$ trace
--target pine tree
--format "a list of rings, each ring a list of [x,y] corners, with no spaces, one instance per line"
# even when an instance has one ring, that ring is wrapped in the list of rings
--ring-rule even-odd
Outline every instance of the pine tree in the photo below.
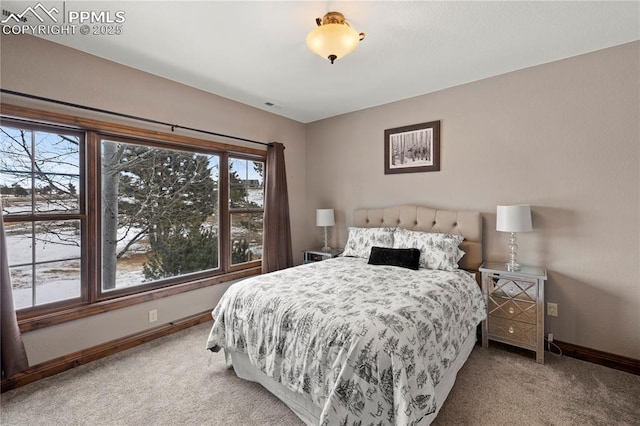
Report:
[[[171,229],[168,233],[157,238],[151,245],[153,249],[148,261],[142,268],[146,279],[151,281],[218,267],[218,236],[210,229],[201,229],[197,226],[190,229]]]
[[[248,262],[252,260],[252,253],[250,249],[248,241],[245,239],[238,239],[234,241],[232,247],[232,264],[236,264]]]
[[[103,159],[107,151],[109,156],[103,163],[103,194],[110,194],[111,200],[105,199],[103,245],[111,243],[110,259],[103,259],[103,267],[112,269],[114,274],[105,280],[107,270],[103,274],[103,288],[115,288],[115,260],[123,255],[136,243],[146,238],[151,249],[148,261],[143,268],[146,280],[154,280],[218,267],[218,234],[204,224],[217,217],[218,209],[217,203],[218,195],[217,184],[212,178],[208,156],[179,151],[167,150],[110,142],[104,142],[116,147],[104,147]],[[117,243],[116,232],[118,228],[136,233],[118,254],[113,248]],[[107,225],[113,218],[117,219],[116,228]]]

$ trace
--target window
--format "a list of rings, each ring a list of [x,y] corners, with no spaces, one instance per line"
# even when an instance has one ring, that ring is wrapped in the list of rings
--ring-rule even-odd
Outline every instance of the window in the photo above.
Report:
[[[262,254],[264,191],[264,151],[240,147],[234,152],[232,146],[103,123],[110,135],[100,134],[100,128],[70,128],[2,117],[0,124],[0,194],[8,243],[9,266],[18,318],[35,320],[26,329],[39,328],[38,315],[48,315],[44,326],[108,310],[103,302],[119,302],[113,307],[137,303],[240,277],[259,273]],[[83,120],[56,114],[61,124],[75,126]],[[113,132],[114,127],[124,129],[121,135]]]
[[[219,268],[219,213],[218,190],[219,156],[150,146],[139,145],[104,139],[101,146],[102,184],[101,208],[102,266],[102,292],[151,283],[165,279]]]
[[[61,129],[36,127],[14,122],[3,122],[0,128],[0,187],[7,240],[9,267],[16,309],[30,308],[54,302],[81,298],[83,293],[83,255],[85,251],[83,237],[86,221],[83,205],[82,165],[84,149],[84,135]]]
[[[231,264],[235,265],[255,261],[262,259],[262,245],[264,202],[264,162],[235,158],[229,158],[229,197],[231,232]]]

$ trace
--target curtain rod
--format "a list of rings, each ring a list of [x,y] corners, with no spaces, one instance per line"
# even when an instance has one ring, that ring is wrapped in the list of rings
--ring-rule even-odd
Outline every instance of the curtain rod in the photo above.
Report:
[[[162,125],[170,127],[172,132],[176,129],[188,130],[209,135],[217,136],[266,146],[271,144],[240,137],[193,128],[146,118],[107,110],[97,108],[68,102],[24,93],[1,88],[0,87],[0,92],[36,100],[43,101],[60,105],[72,107],[85,110],[131,119],[154,124]]]

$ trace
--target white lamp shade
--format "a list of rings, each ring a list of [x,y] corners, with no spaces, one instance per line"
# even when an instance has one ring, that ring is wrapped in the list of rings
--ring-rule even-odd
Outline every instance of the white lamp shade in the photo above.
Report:
[[[335,226],[334,210],[332,209],[316,209],[316,226]]]
[[[503,232],[528,232],[532,231],[531,211],[529,205],[511,205],[509,206],[497,206],[497,213],[496,230]]]
[[[341,58],[350,53],[356,48],[360,40],[360,35],[352,28],[345,24],[332,23],[319,26],[314,29],[308,34],[306,39],[307,45],[311,51],[326,59],[331,55],[335,55],[337,59]]]

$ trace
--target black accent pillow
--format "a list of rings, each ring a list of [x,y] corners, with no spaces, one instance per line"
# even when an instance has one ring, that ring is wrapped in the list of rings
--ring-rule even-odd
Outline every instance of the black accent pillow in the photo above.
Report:
[[[420,250],[416,248],[389,248],[372,246],[368,264],[376,265],[385,265],[396,266],[415,270],[419,269]]]

